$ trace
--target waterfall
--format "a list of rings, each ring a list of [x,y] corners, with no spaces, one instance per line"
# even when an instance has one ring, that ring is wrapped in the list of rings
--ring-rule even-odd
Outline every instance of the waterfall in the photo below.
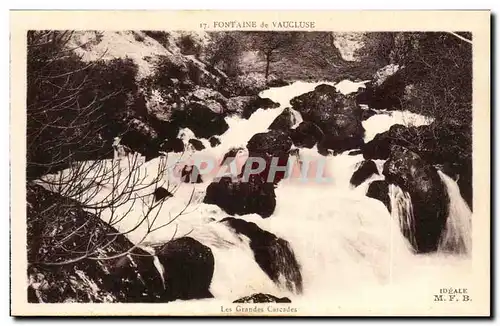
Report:
[[[169,224],[164,228],[148,235],[145,241],[152,244],[164,242],[187,235],[210,247],[214,255],[215,265],[210,291],[216,299],[230,301],[256,293],[268,293],[279,297],[288,296],[294,302],[311,300],[343,303],[348,296],[357,302],[364,300],[371,305],[382,295],[389,295],[386,289],[397,282],[398,290],[418,284],[417,279],[436,282],[436,287],[446,283],[452,273],[464,272],[452,258],[439,256],[430,263],[426,262],[427,255],[414,255],[410,243],[414,244],[415,221],[409,194],[395,185],[390,185],[391,215],[381,202],[364,196],[370,181],[384,178],[381,174],[373,176],[354,189],[350,185],[350,179],[357,166],[363,159],[363,155],[350,155],[346,152],[335,155],[323,156],[315,148],[297,148],[296,156],[302,161],[324,162],[330,182],[320,183],[309,180],[307,184],[295,179],[284,179],[276,187],[276,209],[269,218],[263,219],[254,213],[235,217],[254,224],[262,231],[274,235],[268,239],[274,245],[262,249],[254,234],[239,231],[224,223],[219,223],[229,216],[217,206],[203,203],[206,189],[213,179],[207,175],[200,184],[172,183],[169,189],[173,194],[164,205],[153,212],[156,225]],[[313,90],[322,83],[308,83],[300,81],[287,86],[268,89],[259,94],[281,104],[279,108],[255,111],[248,120],[235,116],[226,117],[229,128],[220,138],[221,144],[215,147],[207,146],[204,150],[184,153],[170,153],[163,159],[169,168],[180,162],[207,158],[222,159],[231,148],[243,147],[254,134],[266,131],[275,118],[289,105],[292,98]],[[470,252],[470,211],[461,197],[456,183],[447,176],[440,173],[450,198],[450,212],[439,251]],[[142,240],[148,225],[134,229],[142,213],[140,201],[121,207],[118,215],[127,214],[115,227],[122,232],[133,230],[126,235],[134,244]],[[368,140],[396,123],[404,124],[404,116],[396,112],[377,114],[363,122]],[[141,164],[141,173],[149,177],[158,175],[160,158]],[[186,142],[194,136],[187,127],[178,135]],[[341,83],[339,87],[358,89],[361,83]],[[379,174],[385,161],[375,160]],[[298,122],[301,114],[292,110]],[[422,124],[429,121],[415,115]],[[108,215],[105,211],[101,216],[105,220]],[[372,293],[373,297],[365,296],[366,291]],[[145,195],[151,189],[143,189]]]
[[[464,254],[470,254],[471,250],[472,225],[471,220],[471,211],[467,204],[460,194],[460,190],[456,182],[446,174],[438,170],[438,173],[447,190],[449,199],[449,213],[447,217],[445,228],[440,240],[438,250],[444,252],[448,252]]]
[[[389,188],[389,195],[391,206],[391,215],[395,220],[399,222],[400,227],[401,231],[415,249],[417,246],[415,235],[415,220],[413,212],[413,207],[410,194],[402,189],[398,186],[390,183]]]

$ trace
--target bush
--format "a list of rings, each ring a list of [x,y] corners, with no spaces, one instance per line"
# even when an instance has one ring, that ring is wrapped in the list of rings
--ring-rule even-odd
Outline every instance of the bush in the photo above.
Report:
[[[66,45],[71,37],[72,32],[46,31],[33,31],[28,33],[27,96],[27,174],[29,179],[64,168],[73,160],[86,160],[107,157],[112,153],[111,145],[105,143],[120,133],[119,118],[124,114],[135,109],[137,90],[135,79],[137,68],[131,60],[123,60],[99,61],[90,63],[84,62],[72,51],[67,51]]]
[[[201,55],[202,49],[201,45],[190,35],[182,35],[178,41],[178,45],[180,49],[182,54],[187,55],[195,55],[193,56],[198,57]]]
[[[159,43],[166,48],[168,48],[170,44],[169,34],[168,32],[160,31],[153,31],[143,30],[142,32],[146,35],[154,39]]]

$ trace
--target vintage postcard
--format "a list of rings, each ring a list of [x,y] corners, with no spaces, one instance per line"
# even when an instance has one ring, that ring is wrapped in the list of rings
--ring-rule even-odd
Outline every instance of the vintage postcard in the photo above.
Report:
[[[15,316],[111,315],[138,316],[490,316],[490,11],[12,11],[11,18],[11,314]]]

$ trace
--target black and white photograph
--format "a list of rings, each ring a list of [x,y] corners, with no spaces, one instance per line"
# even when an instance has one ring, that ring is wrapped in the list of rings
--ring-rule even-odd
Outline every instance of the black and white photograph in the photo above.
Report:
[[[460,314],[476,301],[490,300],[470,282],[477,282],[474,230],[488,228],[489,216],[479,216],[474,212],[489,205],[489,194],[474,188],[475,172],[489,170],[489,162],[476,159],[476,129],[490,122],[475,120],[474,107],[473,81],[480,80],[474,70],[473,48],[478,34],[469,29],[364,31],[321,30],[310,16],[301,21],[270,21],[266,30],[258,18],[227,20],[212,13],[213,19],[193,22],[192,29],[143,29],[28,29],[23,32],[25,43],[25,128],[18,128],[24,138],[24,183],[16,186],[25,188],[25,247],[20,247],[25,261],[16,266],[17,277],[24,279],[24,287],[17,289],[33,312],[48,305],[63,315],[65,305],[153,303],[172,308],[167,315],[190,315],[190,307],[215,307],[204,314],[222,316],[373,315],[414,314]]]

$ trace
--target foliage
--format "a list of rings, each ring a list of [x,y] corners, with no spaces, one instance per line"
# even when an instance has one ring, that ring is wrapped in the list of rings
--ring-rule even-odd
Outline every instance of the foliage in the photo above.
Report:
[[[218,32],[214,33],[210,33],[211,40],[206,49],[206,59],[210,66],[219,67],[229,76],[234,77],[240,73],[240,68],[239,66],[243,49],[243,44],[242,44],[239,32]]]
[[[170,37],[168,32],[163,31],[143,30],[142,32],[146,35],[154,39],[159,43],[167,49],[170,44]]]
[[[73,33],[69,31],[29,31],[28,36],[27,90],[27,178],[34,178],[47,173],[56,171],[67,166],[71,161],[108,157],[112,154],[111,147],[107,142],[120,133],[120,129],[118,121],[123,113],[135,108],[135,96],[138,90],[135,81],[137,68],[131,60],[120,60],[83,62],[73,49],[68,49],[68,43]]]

